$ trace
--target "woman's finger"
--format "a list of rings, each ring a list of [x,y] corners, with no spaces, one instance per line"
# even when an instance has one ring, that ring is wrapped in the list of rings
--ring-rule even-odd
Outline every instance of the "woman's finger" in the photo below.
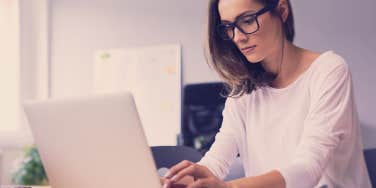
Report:
[[[201,187],[210,188],[227,188],[231,187],[230,184],[227,183],[215,177],[208,177],[210,178],[206,178],[200,179],[189,185],[185,188],[203,188]]]
[[[168,172],[166,173],[164,177],[166,178],[170,178],[174,176],[176,174],[183,169],[187,168],[188,167],[193,164],[194,164],[194,163],[190,161],[185,160],[181,162],[170,168]]]
[[[169,179],[165,179],[165,180],[163,184],[163,188],[171,188],[172,183]]]
[[[214,183],[212,183],[210,178],[203,178],[205,179],[200,179],[191,184],[186,187],[187,188],[200,188],[205,187],[209,188],[213,187],[212,184]]]
[[[164,181],[163,188],[186,188],[187,186],[186,184],[182,184],[178,183],[176,184],[171,182],[171,181],[167,179]]]
[[[199,165],[195,164],[191,164],[191,165],[181,170],[177,173],[171,179],[172,182],[177,182],[181,179],[186,176],[192,176],[196,179],[197,178],[204,178],[211,177],[211,175],[209,171],[205,168]]]
[[[160,181],[162,185],[165,183],[166,179],[167,178],[161,177],[160,176]]]

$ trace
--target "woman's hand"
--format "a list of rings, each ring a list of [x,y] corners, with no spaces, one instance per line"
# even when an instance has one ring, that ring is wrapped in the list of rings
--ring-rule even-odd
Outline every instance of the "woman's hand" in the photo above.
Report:
[[[173,185],[178,182],[183,178],[187,176],[190,176],[194,178],[194,180],[192,183],[188,184],[186,188],[199,188],[203,187],[208,188],[230,188],[229,184],[219,179],[213,174],[211,173],[209,169],[204,166],[188,161],[182,161],[170,169],[165,176],[166,179],[165,179],[163,188],[171,188],[175,187]]]
[[[188,184],[182,180],[183,181],[180,181],[172,185],[171,188],[186,188]],[[162,186],[166,184],[165,183],[167,179],[162,177],[161,179],[160,177],[160,181],[162,185]],[[193,180],[192,181],[193,183]]]

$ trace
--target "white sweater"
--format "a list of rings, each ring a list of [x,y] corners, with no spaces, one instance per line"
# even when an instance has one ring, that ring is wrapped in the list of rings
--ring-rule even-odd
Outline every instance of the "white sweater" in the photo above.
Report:
[[[330,188],[371,188],[370,182],[364,160],[358,117],[354,101],[351,75],[345,60],[331,50],[320,55],[300,77],[287,87],[280,89],[268,87],[259,88],[251,93],[238,98],[228,98],[223,113],[223,121],[222,126],[210,150],[199,163],[208,167],[218,178],[224,178],[236,156],[240,154],[244,169],[247,177],[259,175],[275,170],[279,171],[284,178],[288,188],[311,188],[326,185]]]

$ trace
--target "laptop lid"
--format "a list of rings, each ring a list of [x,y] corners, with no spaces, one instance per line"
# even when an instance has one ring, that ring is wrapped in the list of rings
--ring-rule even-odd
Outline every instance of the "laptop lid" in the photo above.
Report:
[[[42,161],[46,170],[50,185],[54,188],[86,188],[121,187],[160,188],[160,183],[150,149],[147,143],[135,105],[134,99],[130,93],[122,93],[120,94],[110,94],[86,97],[69,98],[61,99],[51,99],[43,101],[29,102],[24,104],[25,111],[29,121],[34,138],[36,144],[40,153]]]

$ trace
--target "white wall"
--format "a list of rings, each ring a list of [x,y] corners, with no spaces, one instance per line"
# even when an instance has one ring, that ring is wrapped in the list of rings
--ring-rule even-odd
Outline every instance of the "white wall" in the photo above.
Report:
[[[52,0],[51,5],[51,50],[52,96],[62,96],[88,93],[91,87],[93,52],[98,49],[108,48],[127,47],[180,42],[183,47],[183,83],[190,83],[217,80],[214,72],[209,69],[205,62],[202,46],[204,27],[206,20],[206,11],[207,1],[201,0],[191,0],[187,1],[179,0],[79,0]],[[376,119],[373,115],[376,111],[376,103],[374,98],[376,91],[372,74],[376,69],[376,22],[372,20],[376,19],[376,0],[318,0],[312,1],[292,0],[296,21],[296,28],[297,34],[296,43],[304,47],[320,51],[332,49],[345,57],[352,70],[356,97],[363,129],[365,147],[376,147]]]
[[[53,0],[51,5],[52,21],[51,19],[52,33],[52,54],[51,58],[52,66],[52,96],[60,96],[80,94],[90,91],[92,75],[93,55],[95,50],[110,48],[119,48],[159,44],[178,43],[182,43],[183,65],[183,82],[188,83],[216,80],[214,72],[211,72],[205,62],[202,45],[203,30],[205,22],[206,2],[202,0],[191,0],[187,1],[175,0],[160,0],[156,1],[146,0],[74,0]]]
[[[47,29],[48,0],[39,0],[37,1],[23,0],[17,1],[6,1],[14,3],[14,13],[13,17],[18,27],[13,29],[17,32],[12,33],[16,39],[12,42],[1,40],[9,49],[15,50],[16,54],[10,54],[15,56],[17,60],[7,61],[3,62],[14,62],[19,71],[13,73],[21,74],[17,83],[13,83],[8,79],[3,79],[7,83],[20,89],[16,92],[21,100],[38,99],[46,98],[48,95],[48,40]],[[10,184],[11,176],[10,172],[13,168],[15,158],[22,154],[24,146],[32,144],[32,137],[22,110],[16,118],[20,118],[19,123],[20,127],[15,127],[16,131],[0,134],[0,185],[5,185]],[[13,46],[8,44],[18,44],[17,49],[13,49]],[[5,49],[0,51],[6,52]]]

